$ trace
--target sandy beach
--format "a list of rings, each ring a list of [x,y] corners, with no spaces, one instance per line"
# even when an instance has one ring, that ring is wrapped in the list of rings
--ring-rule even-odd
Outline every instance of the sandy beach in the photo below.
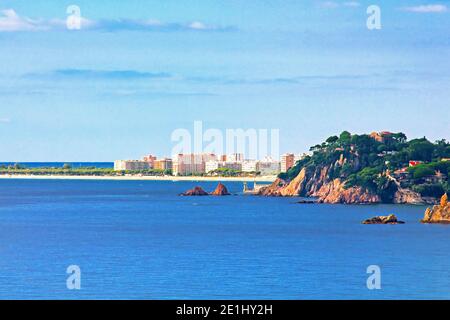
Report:
[[[186,177],[164,176],[141,176],[137,175],[119,176],[79,176],[57,175],[0,175],[0,179],[19,179],[56,180],[100,180],[135,181],[171,181],[175,182],[180,181],[190,181],[199,182],[203,181],[208,182],[221,181],[228,182],[226,181],[245,182],[273,182],[276,178],[276,176],[252,177]]]

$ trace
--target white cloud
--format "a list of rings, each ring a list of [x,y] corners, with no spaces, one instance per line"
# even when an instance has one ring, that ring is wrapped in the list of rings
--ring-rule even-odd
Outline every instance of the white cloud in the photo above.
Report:
[[[325,1],[320,3],[320,7],[327,9],[334,9],[340,6],[339,5],[337,2],[331,1]]]
[[[189,26],[190,28],[200,30],[206,30],[208,27],[204,24],[201,22],[196,21],[189,24]]]
[[[404,11],[419,13],[440,13],[447,12],[449,8],[445,5],[436,4],[432,4],[430,5],[423,5],[408,7],[403,8]]]
[[[323,1],[319,3],[319,5],[321,8],[330,9],[335,9],[341,7],[348,7],[355,8],[360,6],[360,3],[356,1],[347,1],[343,2],[329,1]]]
[[[13,9],[6,9],[0,11],[0,31],[8,32],[19,31],[36,31],[41,29],[40,22],[38,21],[20,17]]]
[[[344,2],[343,5],[347,7],[359,7],[361,4],[359,2],[355,1],[346,1],[348,2]]]
[[[230,31],[235,29],[232,27],[225,27],[210,25],[197,21],[185,23],[165,23],[158,20],[149,19],[145,20],[125,19],[114,19],[92,20],[81,17],[81,30],[93,30],[114,32],[115,31]],[[0,32],[33,31],[38,31],[67,30],[66,19],[35,20],[25,17],[21,17],[12,9],[0,10]]]

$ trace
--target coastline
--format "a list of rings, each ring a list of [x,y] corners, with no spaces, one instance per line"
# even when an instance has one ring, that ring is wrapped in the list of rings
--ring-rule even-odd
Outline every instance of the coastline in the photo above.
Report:
[[[67,175],[0,175],[0,179],[11,180],[15,179],[30,180],[104,180],[127,181],[171,181],[176,182],[180,181],[201,182],[218,182],[222,181],[227,182],[274,182],[277,176],[251,177],[206,177],[162,176],[141,176],[137,175],[121,176],[87,176],[75,175],[71,176]]]

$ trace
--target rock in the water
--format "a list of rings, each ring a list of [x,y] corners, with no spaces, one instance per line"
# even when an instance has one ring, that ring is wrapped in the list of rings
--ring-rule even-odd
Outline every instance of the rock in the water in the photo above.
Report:
[[[218,196],[225,196],[230,195],[230,194],[225,186],[221,183],[220,182],[214,192],[211,193],[211,195]]]
[[[209,194],[202,189],[202,188],[198,186],[193,189],[189,190],[184,193],[180,194],[182,196],[208,196]]]
[[[448,202],[448,198],[447,194],[444,194],[441,199],[440,204],[441,205],[437,205],[432,208],[427,208],[426,213],[425,211],[424,219],[420,222],[425,223],[439,223],[450,224],[450,205]]]
[[[315,204],[319,203],[315,200],[310,200],[304,199],[297,202],[299,204]]]
[[[366,220],[361,223],[365,224],[403,224],[406,222],[400,221],[399,221],[395,215],[392,214],[388,216],[379,216],[369,219]]]

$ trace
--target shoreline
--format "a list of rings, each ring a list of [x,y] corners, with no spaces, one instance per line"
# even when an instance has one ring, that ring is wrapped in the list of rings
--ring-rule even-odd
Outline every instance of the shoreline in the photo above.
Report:
[[[263,182],[272,183],[276,178],[276,176],[255,177],[198,177],[154,176],[141,176],[137,175],[123,176],[91,176],[71,175],[73,176],[65,175],[0,175],[0,180],[15,180],[13,179],[30,180],[100,180],[123,181],[171,181],[176,182],[180,181],[199,182],[218,182],[222,181],[227,182]]]

